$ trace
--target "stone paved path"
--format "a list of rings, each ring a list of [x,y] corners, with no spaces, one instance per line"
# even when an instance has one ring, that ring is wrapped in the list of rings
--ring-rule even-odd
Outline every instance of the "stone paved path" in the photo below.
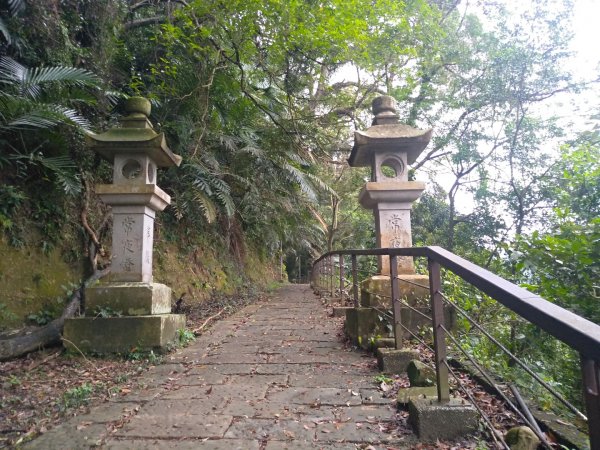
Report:
[[[393,403],[381,396],[374,381],[373,358],[345,348],[338,335],[340,322],[328,317],[328,312],[306,285],[290,285],[281,289],[268,300],[248,307],[215,325],[212,330],[190,346],[167,357],[166,362],[145,374],[140,382],[145,388],[96,407],[87,415],[77,417],[34,440],[27,448],[48,449],[88,448],[96,445],[109,449],[266,449],[366,449],[410,448],[412,437],[400,437],[386,431],[394,417]]]

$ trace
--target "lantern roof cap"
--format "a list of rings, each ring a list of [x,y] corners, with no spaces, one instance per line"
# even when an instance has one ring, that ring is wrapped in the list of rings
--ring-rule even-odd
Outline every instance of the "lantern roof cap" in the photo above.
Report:
[[[148,119],[151,109],[150,101],[142,97],[131,97],[125,101],[125,110],[128,114],[120,119],[120,127],[113,127],[102,133],[98,134],[90,133],[87,138],[91,143],[91,147],[103,157],[112,162],[117,155],[132,154],[142,154],[147,156],[151,159],[160,167],[180,166],[182,160],[181,156],[174,154],[167,145],[164,133],[156,133]]]
[[[354,167],[365,166],[370,166],[374,158],[375,153],[385,152],[406,153],[408,165],[414,163],[420,154],[428,144],[432,135],[433,129],[421,130],[398,122],[395,99],[389,96],[383,96],[375,99],[372,105],[374,115],[373,126],[364,131],[355,131],[355,142],[350,156],[348,160],[350,166]]]

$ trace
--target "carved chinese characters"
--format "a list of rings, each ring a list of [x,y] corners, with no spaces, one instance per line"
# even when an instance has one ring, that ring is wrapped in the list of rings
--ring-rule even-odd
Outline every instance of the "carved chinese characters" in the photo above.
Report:
[[[148,282],[152,282],[152,250],[154,211],[145,207],[134,206],[130,207],[124,206],[113,207],[114,214],[112,257],[112,268],[111,279],[115,281]]]

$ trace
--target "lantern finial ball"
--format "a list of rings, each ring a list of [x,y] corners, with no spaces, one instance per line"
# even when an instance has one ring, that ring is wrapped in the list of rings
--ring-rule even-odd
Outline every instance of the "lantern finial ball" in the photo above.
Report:
[[[130,114],[139,113],[143,114],[147,117],[149,117],[151,110],[151,104],[149,100],[143,97],[135,96],[137,97],[131,97],[126,100],[124,106],[125,111]]]
[[[372,105],[373,114],[377,116],[378,115],[385,112],[390,112],[394,114],[396,113],[396,102],[394,98],[390,96],[380,96],[373,100]]]

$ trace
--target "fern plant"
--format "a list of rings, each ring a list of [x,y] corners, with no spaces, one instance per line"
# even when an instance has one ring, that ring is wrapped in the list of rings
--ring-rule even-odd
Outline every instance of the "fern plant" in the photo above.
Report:
[[[0,126],[0,135],[13,131],[25,129],[49,129],[61,124],[72,125],[82,129],[89,129],[89,122],[74,109],[65,105],[65,100],[70,101],[77,100],[89,102],[89,98],[74,98],[63,88],[93,86],[98,88],[99,80],[94,74],[86,70],[72,67],[45,67],[29,68],[8,57],[1,57],[0,62]]]
[[[43,67],[29,68],[8,57],[1,57],[0,62],[0,142],[6,150],[0,161],[0,165],[13,167],[13,177],[23,179],[33,175],[34,168],[53,179],[58,186],[67,194],[75,194],[79,192],[81,183],[77,175],[77,167],[68,155],[46,155],[44,151],[47,143],[58,136],[58,126],[65,125],[81,130],[88,130],[90,126],[88,120],[71,107],[71,103],[91,103],[91,97],[83,92],[81,88],[98,88],[100,81],[96,76],[87,70],[71,67]],[[44,135],[32,135],[33,131]],[[19,7],[15,1],[14,8]]]

